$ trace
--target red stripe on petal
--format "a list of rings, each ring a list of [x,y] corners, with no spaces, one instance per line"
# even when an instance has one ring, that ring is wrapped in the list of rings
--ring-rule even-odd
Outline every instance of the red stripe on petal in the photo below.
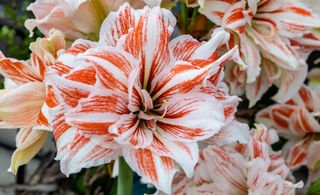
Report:
[[[65,77],[67,79],[78,82],[90,85],[94,85],[96,82],[96,71],[94,67],[90,66],[91,67],[87,67],[87,68],[74,71]]]
[[[116,95],[112,94],[114,95],[105,96],[101,96],[97,95],[93,96],[82,102],[81,103],[81,108],[76,111],[76,113],[88,113],[90,112],[107,113],[126,114],[130,112],[127,107],[128,103],[128,101],[125,97]]]
[[[220,11],[214,11],[210,13],[213,14],[211,15],[217,16],[222,19],[225,13]]]
[[[300,15],[307,16],[312,16],[312,12],[309,11],[309,10],[299,7],[293,6],[291,6],[287,8],[289,10]]]
[[[71,105],[69,106],[74,107],[78,105],[78,102],[80,99],[88,97],[90,93],[89,91],[83,90],[79,88],[70,87],[58,86],[56,87],[60,90],[59,92],[63,98],[66,104]]]
[[[120,81],[110,72],[105,70],[102,66],[98,65],[96,65],[96,69],[98,73],[98,77],[102,82],[105,88],[110,89],[120,89],[122,91],[126,92],[128,90],[127,85],[126,85]]]
[[[304,104],[305,108],[306,108],[311,112],[315,110],[314,105],[314,104],[316,101],[316,96],[312,94],[311,90],[307,87],[304,84],[300,89],[298,93]]]
[[[49,127],[49,124],[47,119],[42,112],[42,110],[39,115],[38,122],[37,120],[38,125],[43,125]]]
[[[126,37],[126,39],[123,45],[126,51],[132,54],[135,58],[140,60],[140,77],[143,88],[150,89],[153,78],[161,72],[168,63],[170,59],[170,54],[168,45],[172,29],[175,22],[174,18],[170,13],[165,10],[155,8],[153,9],[144,9],[139,17],[135,27]]]
[[[177,64],[172,68],[168,74],[164,75],[164,77],[158,80],[153,90],[152,91],[151,95],[155,102],[155,99],[160,100],[167,99],[173,95],[181,93],[186,93],[194,89],[197,85],[201,84],[207,75],[208,75],[211,70],[207,67],[213,63],[211,61],[203,60],[197,60],[192,62],[192,64]]]
[[[32,64],[37,71],[39,75],[42,80],[44,79],[45,69],[46,71],[46,66],[47,66],[43,60],[42,62],[42,59],[37,56],[36,55],[32,53],[31,56]]]
[[[45,102],[48,106],[48,107],[52,108],[58,105],[59,102],[58,101],[54,92],[52,88],[52,86],[48,86],[47,89],[46,99]]]
[[[190,139],[190,140],[194,138],[195,137],[199,137],[203,136],[205,132],[203,129],[199,128],[190,128],[178,125],[169,124],[167,123],[157,122],[157,126],[164,130],[165,131],[171,134],[171,135],[181,137],[181,136],[185,139]]]
[[[219,131],[225,120],[223,108],[223,105],[217,101],[212,97],[206,94],[200,93],[189,93],[187,94],[181,94],[174,96],[168,101],[167,106],[166,112],[163,117],[158,119],[157,123],[158,131],[165,137],[171,137],[171,139],[178,141],[189,141],[198,139],[199,140],[207,138],[211,136]]]
[[[6,78],[11,79],[16,82],[21,84],[24,83],[35,81],[40,81],[41,83],[42,79],[41,76],[35,72],[34,67],[26,62],[16,60],[8,58],[6,58],[0,55],[0,71]]]
[[[81,134],[76,134],[72,142],[72,145],[70,147],[69,156],[71,157],[75,155],[77,151],[78,151],[85,145],[90,141],[90,139],[80,135]]]
[[[225,118],[229,118],[229,117],[233,116],[233,115],[236,111],[237,110],[236,107],[230,106],[231,107],[226,107],[224,108],[224,112]]]
[[[195,39],[194,39],[190,36],[181,36],[174,39],[171,41],[169,46],[176,60],[178,60],[189,61],[194,52],[197,48],[201,46],[201,43]]]
[[[53,120],[52,124],[53,126],[53,133],[56,141],[58,141],[61,135],[63,134],[71,128],[72,127],[68,125],[65,121],[64,117],[64,113],[60,113],[62,114],[57,114]]]
[[[100,34],[100,41],[98,42],[105,44],[113,46],[115,46],[120,38],[124,35],[128,34],[129,30],[133,28],[135,24],[135,20],[134,11],[130,6],[126,5],[125,6],[121,6],[117,12],[110,13],[110,15],[106,18],[101,27]]]
[[[165,146],[167,145],[163,145],[165,144],[156,137],[158,136],[154,136],[153,141],[151,145],[151,148],[156,151],[160,153],[161,154],[165,154],[169,155],[168,154],[172,155],[172,154],[168,147]]]
[[[136,129],[135,129],[133,133],[130,137],[130,141],[129,139],[130,144],[134,147],[144,148],[150,145],[153,139],[153,134],[151,130],[144,127],[143,123],[140,123]]]
[[[69,74],[68,73],[70,72],[71,69],[72,68],[66,65],[62,62],[61,61],[57,61],[52,67],[52,69],[57,70],[59,75]]]
[[[104,60],[110,63],[125,73],[126,77],[129,77],[130,73],[131,73],[134,66],[130,60],[131,59],[127,59],[127,55],[126,57],[125,55],[115,51],[111,51],[106,50],[97,52],[94,53],[89,55],[89,56],[93,56]]]
[[[87,122],[75,121],[71,121],[74,126],[77,127],[78,130],[85,134],[89,134],[104,135],[108,134],[108,131],[109,127],[114,123],[100,122],[102,123],[94,122]]]
[[[271,112],[272,112],[272,118],[276,124],[284,128],[288,128],[289,126],[289,119],[291,115],[294,111],[294,109],[287,107],[274,107]]]
[[[153,135],[152,130],[148,129],[146,126],[147,124],[139,119],[134,115],[133,114],[130,114],[126,115],[122,115],[121,119],[117,121],[114,125],[114,126],[110,127],[110,132],[115,134],[119,136],[116,137],[116,141],[121,144],[128,144],[135,148],[145,148],[149,146],[153,140]]]
[[[306,138],[292,147],[289,152],[286,159],[287,163],[290,168],[294,168],[300,166],[306,159],[307,154],[310,142],[311,141],[310,138]]]
[[[170,174],[170,172],[173,172],[170,170],[174,169],[175,165],[171,158],[166,157],[162,156],[160,158],[163,165],[165,171],[169,174]]]
[[[140,149],[136,150],[127,148],[124,151],[124,157],[132,169],[136,172],[146,181],[150,182],[156,186],[156,188],[167,193],[170,193],[171,189],[172,180],[174,175],[177,170],[175,167],[175,164],[173,160],[167,157],[159,156],[147,149]]]
[[[241,174],[241,167],[238,165],[242,162],[237,162],[235,158],[231,154],[227,152],[222,149],[215,147],[210,147],[211,151],[205,151],[208,152],[213,152],[213,155],[216,155],[217,157],[215,161],[212,163],[216,164],[216,170],[223,176],[235,187],[245,192],[246,192],[248,188],[246,183],[243,182],[245,182],[244,177],[243,175],[238,175],[239,174]],[[208,154],[205,156],[209,156]],[[234,171],[236,172],[232,172],[232,170]],[[233,174],[238,174],[236,175],[236,176]]]
[[[243,11],[244,10],[240,8],[236,8],[238,9],[233,10],[231,15],[227,18],[225,22],[226,22],[226,24],[234,23],[235,22],[244,18]]]
[[[135,155],[136,159],[136,160],[138,163],[139,168],[144,174],[148,175],[149,178],[153,181],[158,181],[157,169],[153,168],[155,167],[155,164],[152,152],[149,150],[144,149],[140,149],[135,153],[140,155]],[[147,163],[142,163],[144,162],[149,162]]]
[[[90,153],[83,158],[79,163],[81,163],[92,162],[114,153],[114,150],[108,148],[104,148],[98,145],[96,145],[90,152]]]
[[[89,49],[90,47],[89,45],[81,44],[77,44],[73,46],[69,49],[64,52],[67,54],[71,54],[75,55],[81,53],[82,53]]]

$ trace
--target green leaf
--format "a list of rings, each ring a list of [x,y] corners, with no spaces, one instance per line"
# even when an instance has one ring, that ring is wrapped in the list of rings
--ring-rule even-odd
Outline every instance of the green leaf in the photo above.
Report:
[[[117,180],[117,195],[130,195],[132,194],[133,184],[133,176],[134,176],[133,172],[129,166],[126,162],[122,156],[119,160],[119,172]]]
[[[184,30],[186,30],[186,29],[188,25],[188,9],[187,5],[183,2],[181,2],[181,17],[183,25]]]
[[[84,175],[82,172],[81,174],[77,174],[77,176],[75,180],[74,187],[77,192],[82,195],[86,194],[86,190],[84,184]]]
[[[312,184],[307,193],[307,195],[319,195],[320,193],[320,177],[313,183]]]

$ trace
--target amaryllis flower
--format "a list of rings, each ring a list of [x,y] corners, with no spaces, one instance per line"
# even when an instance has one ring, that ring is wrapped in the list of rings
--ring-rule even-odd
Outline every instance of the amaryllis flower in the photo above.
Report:
[[[226,79],[231,89],[235,89],[234,93],[240,93],[246,91],[246,95],[250,101],[250,106],[254,105],[268,89],[271,85],[276,84],[279,89],[278,93],[274,96],[275,100],[282,103],[288,100],[298,91],[306,76],[307,72],[307,66],[302,56],[298,52],[302,49],[319,47],[320,43],[318,37],[313,32],[314,29],[320,27],[320,18],[304,5],[297,0],[281,0],[277,1],[271,0],[256,0],[252,1],[240,0],[199,0],[200,7],[200,11],[216,24],[231,32],[232,36],[229,43],[230,46],[239,45],[239,50],[243,59],[249,67],[244,71],[235,66],[230,67],[227,73]],[[245,78],[246,82],[242,80]]]
[[[117,12],[112,12],[103,23],[100,33],[100,39],[98,43],[78,40],[74,46],[61,55],[52,68],[46,79],[48,86],[54,94],[51,98],[57,105],[51,112],[53,130],[58,148],[57,159],[61,160],[61,171],[66,174],[78,172],[82,168],[100,165],[123,156],[130,167],[142,177],[144,181],[152,183],[160,190],[170,193],[172,179],[180,165],[188,177],[192,176],[194,167],[198,159],[199,150],[197,142],[209,138],[220,131],[221,127],[230,123],[234,120],[234,115],[239,98],[226,95],[226,86],[222,81],[222,65],[231,58],[236,57],[236,48],[223,55],[218,55],[218,49],[228,41],[229,34],[221,30],[217,30],[209,42],[199,42],[186,34],[169,41],[176,22],[172,13],[164,9],[146,7],[142,10],[133,10],[128,4],[124,4]]]
[[[306,165],[308,157],[317,154],[309,150],[311,145],[318,140],[317,132],[320,132],[320,125],[317,119],[319,115],[320,107],[320,101],[319,96],[315,93],[308,87],[304,85],[300,89],[298,93],[295,97],[291,99],[284,104],[276,104],[269,107],[260,111],[257,115],[257,120],[277,130],[281,136],[289,139],[288,146],[288,151],[286,155],[286,159],[289,167],[292,168],[296,168],[302,165]]]
[[[25,25],[32,35],[33,29],[37,27],[43,34],[47,35],[51,29],[57,29],[63,31],[67,40],[72,41],[78,38],[89,38],[94,40],[98,39],[98,35],[100,27],[103,21],[110,11],[117,10],[126,0],[54,0],[37,0],[28,6],[27,10],[32,11],[35,16],[35,19],[30,19],[26,20]],[[141,0],[129,0],[129,2],[136,7],[143,7],[145,3]]]
[[[46,113],[47,107],[45,103],[46,91],[43,81],[47,67],[54,63],[57,56],[57,51],[65,47],[64,37],[60,31],[51,31],[48,38],[38,38],[36,42],[30,44],[30,48],[32,52],[30,60],[22,61],[10,58],[6,58],[1,52],[0,59],[0,73],[7,79],[9,79],[15,83],[11,88],[5,89],[0,91],[0,128],[21,128],[16,138],[17,144],[17,149],[13,154],[10,171],[16,173],[18,167],[29,162],[41,148],[47,136],[47,131],[50,130]]]
[[[270,145],[278,140],[277,133],[273,130],[267,130],[263,125],[257,125],[257,129],[251,130],[251,137],[248,144],[239,144],[221,147],[213,145],[208,147],[201,152],[199,161],[195,169],[195,173],[193,178],[189,179],[181,173],[175,177],[173,188],[173,194],[179,195],[208,194],[284,194],[294,194],[296,188],[302,186],[302,183],[293,184],[289,179],[289,170],[286,166],[279,152],[272,151]]]
[[[316,173],[319,177],[319,168],[318,164],[320,157],[318,154],[319,142],[320,125],[318,119],[320,112],[320,96],[316,93],[306,86],[302,86],[296,96],[283,104],[276,104],[264,109],[257,114],[257,120],[263,122],[268,126],[276,129],[280,135],[288,139],[288,141],[284,147],[285,149],[285,156],[288,166],[292,169],[298,168],[303,165],[306,165],[310,170],[308,183],[311,183],[315,178],[313,177]]]

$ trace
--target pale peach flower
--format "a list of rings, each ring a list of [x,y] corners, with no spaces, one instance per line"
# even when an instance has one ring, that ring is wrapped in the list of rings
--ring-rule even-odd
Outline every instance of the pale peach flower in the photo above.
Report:
[[[17,148],[12,157],[10,171],[16,173],[19,166],[27,163],[41,148],[47,136],[47,131],[50,129],[47,118],[47,105],[45,104],[46,92],[45,86],[43,82],[47,67],[53,64],[57,56],[57,51],[64,48],[66,44],[63,36],[60,31],[51,31],[48,38],[38,38],[36,42],[30,44],[30,48],[32,52],[30,60],[25,61],[21,61],[11,58],[7,58],[0,52],[0,72],[6,79],[10,79],[14,84],[11,85],[12,87],[0,91],[0,128],[21,128],[16,138],[17,144]]]
[[[25,25],[30,32],[32,37],[34,28],[38,27],[43,34],[47,35],[51,29],[57,29],[61,31],[65,34],[65,38],[69,41],[72,41],[78,38],[84,38],[96,40],[98,39],[100,27],[103,21],[110,11],[116,11],[123,3],[128,2],[137,8],[145,6],[143,0],[128,0],[130,1],[122,0],[37,0],[28,6],[27,10],[32,11],[36,19],[30,19],[26,20]]]

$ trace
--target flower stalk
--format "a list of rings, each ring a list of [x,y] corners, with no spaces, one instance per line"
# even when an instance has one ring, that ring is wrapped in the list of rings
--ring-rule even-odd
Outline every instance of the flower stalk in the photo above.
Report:
[[[182,2],[181,5],[181,17],[183,25],[183,29],[186,30],[188,26],[188,9],[186,4]]]
[[[117,195],[128,195],[132,194],[133,180],[133,172],[124,159],[124,158],[121,157],[119,160],[119,172],[117,184],[118,184],[117,191]]]

